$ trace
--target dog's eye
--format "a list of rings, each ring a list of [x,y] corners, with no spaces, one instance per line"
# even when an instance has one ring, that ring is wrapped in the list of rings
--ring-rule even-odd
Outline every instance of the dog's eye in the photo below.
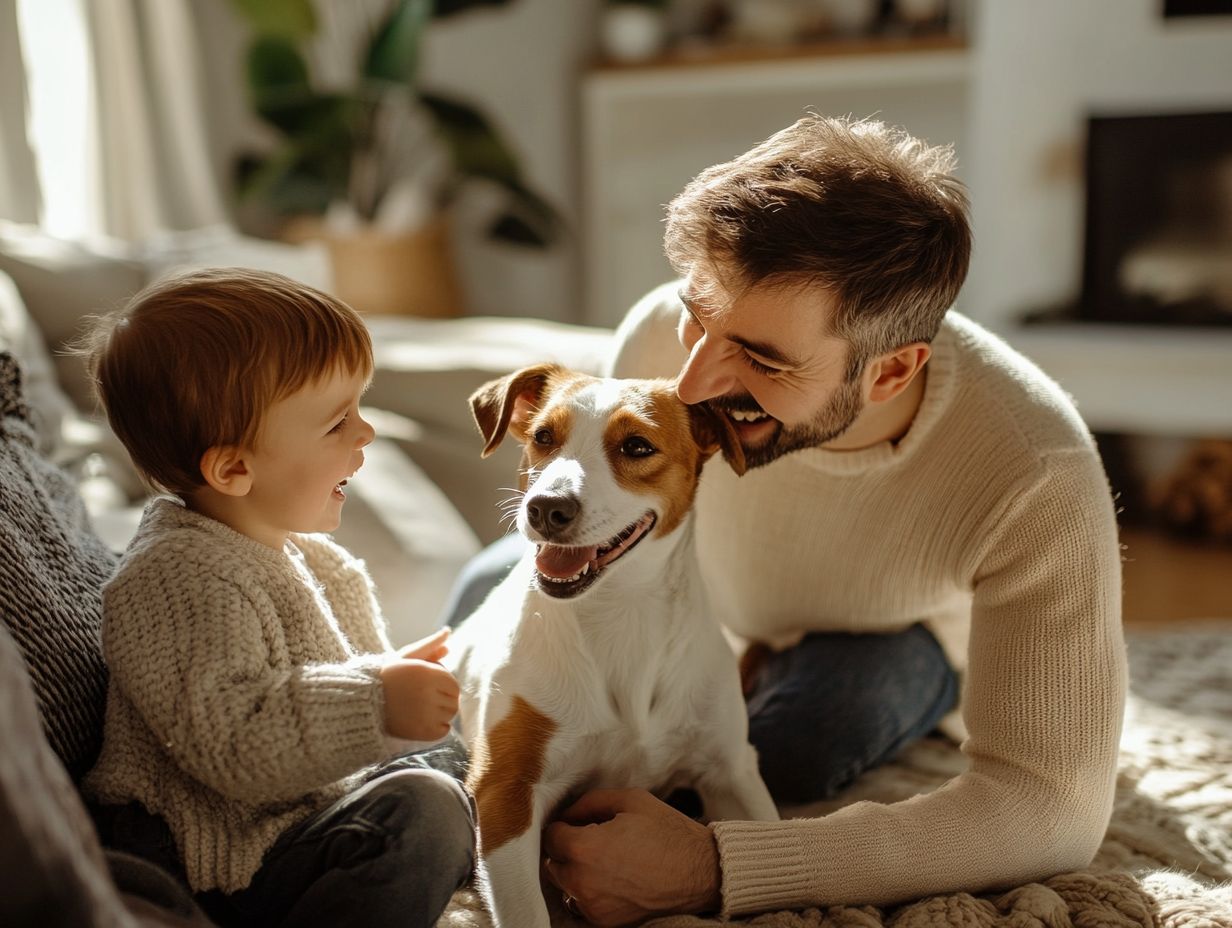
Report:
[[[654,454],[656,450],[647,440],[639,436],[632,436],[625,439],[621,446],[621,453],[630,457],[645,457]]]
[[[549,446],[553,444],[554,438],[552,431],[547,428],[541,428],[535,432],[533,437],[535,444],[542,446]]]

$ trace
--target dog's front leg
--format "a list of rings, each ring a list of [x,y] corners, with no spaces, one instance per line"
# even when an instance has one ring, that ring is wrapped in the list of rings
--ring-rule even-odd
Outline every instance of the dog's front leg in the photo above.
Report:
[[[550,928],[550,918],[540,885],[540,837],[544,816],[537,808],[527,831],[491,851],[482,854],[480,868],[483,894],[497,928]]]
[[[724,745],[722,756],[698,777],[696,787],[703,803],[704,814],[710,821],[727,820],[775,821],[779,818],[777,808],[759,772],[756,753],[752,745],[745,742],[741,744]]]
[[[517,694],[504,705],[497,721],[485,730],[472,747],[472,763],[467,782],[475,796],[478,814],[481,889],[498,928],[550,928],[549,915],[540,888],[540,835],[549,807],[561,797],[544,785],[548,749],[557,727],[555,722]]]

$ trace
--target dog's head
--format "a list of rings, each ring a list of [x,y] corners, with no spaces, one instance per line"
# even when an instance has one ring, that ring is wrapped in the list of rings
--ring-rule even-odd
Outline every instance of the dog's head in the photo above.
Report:
[[[718,450],[738,474],[745,472],[742,448],[727,418],[713,412],[705,405],[687,406],[677,398],[673,381],[600,379],[551,365],[528,367],[481,387],[470,399],[475,420],[485,440],[485,458],[509,434],[522,445],[521,488],[524,492],[517,516],[518,529],[538,546],[536,561],[538,586],[548,595],[569,599],[591,589],[602,575],[647,539],[666,538],[680,526],[692,505],[703,463]]]

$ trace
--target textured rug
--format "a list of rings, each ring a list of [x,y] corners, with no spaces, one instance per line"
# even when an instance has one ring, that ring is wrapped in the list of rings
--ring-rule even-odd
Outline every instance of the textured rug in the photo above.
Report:
[[[650,921],[653,928],[707,928],[734,924],[768,928],[1232,928],[1232,621],[1198,623],[1157,632],[1136,632],[1128,637],[1131,684],[1114,811],[1105,841],[1091,867],[999,893],[940,895],[893,908],[838,906],[794,912],[773,912],[733,922],[678,916]],[[962,756],[949,741],[928,738],[904,752],[896,762],[865,775],[836,801],[782,810],[790,817],[817,816],[858,800],[893,802],[932,790],[964,769]],[[490,924],[475,893],[465,889],[457,894],[437,928],[489,928]],[[553,924],[559,928],[580,928],[581,924],[553,905]]]

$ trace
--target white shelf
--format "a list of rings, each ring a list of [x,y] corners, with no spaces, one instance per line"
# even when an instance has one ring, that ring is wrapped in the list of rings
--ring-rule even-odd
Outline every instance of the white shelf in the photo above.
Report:
[[[966,48],[855,55],[840,54],[709,63],[692,66],[667,65],[596,70],[586,77],[585,92],[592,105],[648,94],[736,94],[759,93],[769,89],[786,92],[803,90],[821,92],[835,89],[892,87],[962,82],[970,76],[970,55]]]
[[[1232,436],[1232,328],[1183,328],[1066,323],[1015,327],[1001,333],[1015,348],[1033,360],[1073,396],[1085,421],[1093,430],[1182,437]]]

